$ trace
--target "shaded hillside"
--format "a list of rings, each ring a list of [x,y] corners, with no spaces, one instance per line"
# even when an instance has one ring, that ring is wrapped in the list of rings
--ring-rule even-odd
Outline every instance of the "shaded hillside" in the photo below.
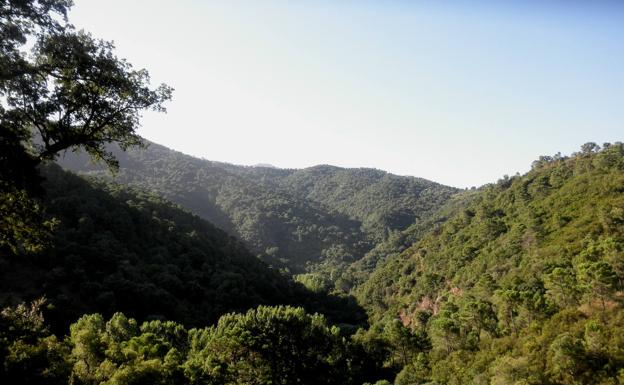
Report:
[[[304,197],[357,220],[361,222],[363,231],[371,236],[375,242],[384,241],[392,231],[404,229],[413,224],[429,217],[446,202],[455,190],[421,178],[399,176],[375,169],[346,169],[330,166],[317,166],[306,169],[297,170],[280,181],[282,186],[286,187],[296,195]]]
[[[192,211],[241,239],[256,253],[261,255],[276,266],[287,266],[294,272],[303,272],[310,264],[315,265],[322,261],[343,267],[360,258],[377,243],[394,230],[400,230],[430,215],[454,193],[455,189],[417,178],[396,176],[378,170],[366,169],[344,169],[328,166],[321,166],[300,170],[289,170],[264,167],[245,167],[197,159],[152,143],[146,150],[114,151],[120,162],[120,169],[115,179],[119,182],[148,189]],[[109,177],[108,172],[99,166],[91,164],[85,156],[68,154],[59,163],[72,170]]]
[[[347,322],[357,322],[363,318],[354,303],[344,299],[310,295],[256,258],[239,241],[207,222],[154,195],[97,180],[88,181],[62,170],[56,165],[44,171],[46,195],[43,204],[47,214],[60,222],[52,235],[50,247],[33,255],[10,257],[0,255],[0,304],[7,304],[46,295],[53,306],[47,316],[53,324],[63,326],[87,312],[111,314],[115,311],[123,311],[140,319],[165,318],[191,325],[207,325],[224,313],[237,310],[242,311],[260,304],[280,304],[297,303]],[[350,314],[342,313],[347,308]]]
[[[405,251],[392,256],[375,270],[368,281],[358,289],[358,297],[375,320],[397,317],[414,330],[425,331],[432,346],[421,345],[414,350],[426,355],[408,360],[396,383],[510,383],[545,384],[600,383],[617,376],[624,364],[624,344],[617,330],[623,325],[622,293],[624,278],[624,145],[618,143],[599,150],[594,144],[584,145],[582,151],[569,157],[541,157],[526,175],[503,179],[476,192],[463,207]]]

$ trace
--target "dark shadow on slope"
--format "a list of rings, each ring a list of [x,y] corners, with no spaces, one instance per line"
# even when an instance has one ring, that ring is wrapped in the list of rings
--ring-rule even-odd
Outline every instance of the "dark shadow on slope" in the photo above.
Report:
[[[43,202],[49,215],[61,221],[54,233],[52,246],[39,254],[26,256],[0,256],[0,306],[4,306],[30,300],[45,295],[51,305],[46,312],[46,317],[58,332],[85,313],[98,312],[108,316],[119,310],[140,320],[153,319],[171,319],[192,327],[213,324],[224,312],[243,311],[261,304],[273,305],[282,304],[302,305],[310,312],[324,312],[333,323],[354,323],[364,321],[364,312],[352,298],[312,294],[265,265],[249,252],[239,241],[207,222],[154,195],[101,181],[87,181],[54,165],[44,169],[46,195]]]

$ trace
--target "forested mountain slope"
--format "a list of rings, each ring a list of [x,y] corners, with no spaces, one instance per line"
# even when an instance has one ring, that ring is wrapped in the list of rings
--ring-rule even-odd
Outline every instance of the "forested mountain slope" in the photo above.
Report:
[[[198,159],[151,143],[147,149],[123,151],[113,148],[114,155],[119,159],[120,168],[115,181],[145,188],[179,204],[243,240],[250,249],[278,266],[286,266],[295,273],[304,272],[307,266],[324,261],[333,265],[344,266],[360,258],[378,242],[386,238],[390,232],[403,229],[413,223],[428,217],[455,193],[456,189],[417,178],[396,176],[378,170],[366,169],[345,169],[329,166],[319,166],[301,170],[289,170],[264,167],[244,167]],[[109,177],[109,173],[100,166],[91,164],[86,156],[68,154],[59,161],[64,168]]]
[[[368,280],[370,274],[374,272],[377,268],[387,260],[396,257],[429,233],[433,229],[439,226],[451,217],[460,211],[480,194],[480,189],[472,189],[456,193],[451,198],[436,211],[427,217],[414,223],[402,231],[397,231],[393,232],[384,240],[378,243],[362,258],[354,262],[341,272],[341,278],[349,283],[348,287],[353,288],[359,286]]]
[[[541,157],[526,175],[503,179],[476,192],[463,207],[405,251],[391,257],[374,271],[368,281],[358,288],[358,297],[374,320],[397,317],[412,330],[426,335],[430,344],[415,343],[396,384],[411,384],[428,382],[461,384],[465,383],[528,384],[617,383],[616,376],[624,381],[624,343],[620,331],[624,324],[622,293],[624,278],[624,144],[605,145],[601,151],[592,143],[583,146],[582,151],[569,157]]]
[[[386,239],[390,231],[404,229],[423,218],[427,218],[443,204],[455,190],[421,178],[398,176],[380,170],[363,168],[355,169],[346,169],[326,164],[298,170],[265,170],[257,168],[239,168],[238,171],[250,176],[261,175],[264,180],[270,180],[275,185],[283,188],[298,197],[303,197],[322,206],[345,215],[360,222],[363,231],[376,242]]]
[[[66,383],[70,380],[91,383],[247,383],[360,384],[378,381],[376,385],[453,384],[529,384],[533,385],[624,384],[623,293],[624,267],[624,145],[618,142],[599,151],[596,145],[585,145],[582,152],[570,156],[541,157],[526,175],[504,178],[493,184],[459,194],[422,225],[416,224],[378,246],[380,264],[361,268],[372,272],[368,280],[355,290],[371,315],[369,328],[333,327],[320,315],[311,315],[292,307],[260,307],[243,314],[225,314],[215,326],[189,330],[175,322],[153,321],[142,324],[119,313],[107,319],[97,314],[84,315],[71,325],[67,338],[51,336],[39,314],[38,305],[7,308],[0,313],[0,373],[11,379],[25,379],[33,383]],[[88,239],[73,246],[80,253],[80,245],[90,251],[97,240]],[[155,220],[164,216],[147,206]],[[256,279],[272,278],[262,270]],[[143,265],[144,274],[149,275],[153,267]],[[44,288],[54,293],[56,282]],[[416,243],[401,251],[413,239]],[[170,228],[173,222],[160,221]]]
[[[124,311],[142,319],[150,317],[164,317],[191,324],[204,323],[216,320],[218,316],[228,311],[245,309],[257,304],[289,302],[289,288],[284,278],[272,271],[245,249],[241,243],[221,230],[193,215],[186,212],[156,196],[102,182],[88,182],[55,166],[45,170],[45,205],[47,214],[60,222],[52,235],[52,245],[40,253],[2,261],[0,284],[4,302],[12,295],[21,300],[46,295],[58,311],[60,317],[74,320],[84,313],[97,311],[109,314],[114,311]],[[47,317],[53,320],[55,311]]]
[[[108,315],[120,310],[139,319],[164,318],[190,325],[206,325],[217,320],[219,316],[231,311],[242,311],[260,304],[299,304],[332,315],[332,305],[337,313],[350,312],[343,320],[363,319],[354,304],[339,298],[322,298],[317,294],[312,295],[256,258],[241,242],[211,224],[152,194],[95,179],[90,181],[69,173],[55,165],[44,169],[45,189],[43,204],[47,215],[59,223],[51,235],[51,244],[40,252],[27,255],[4,256],[0,258],[0,303],[7,304],[33,299],[45,294],[53,307],[47,310],[46,318],[55,326],[63,327],[87,312],[97,312]]]

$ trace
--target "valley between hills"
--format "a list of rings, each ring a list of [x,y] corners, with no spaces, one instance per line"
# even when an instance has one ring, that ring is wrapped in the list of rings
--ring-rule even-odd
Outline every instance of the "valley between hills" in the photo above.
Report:
[[[383,170],[322,165],[301,169],[281,169],[265,165],[247,167],[195,158],[141,138],[139,131],[145,111],[165,112],[175,90],[167,84],[153,85],[148,72],[117,56],[115,45],[71,24],[69,18],[91,13],[106,19],[100,26],[121,31],[140,22],[140,44],[129,51],[161,55],[153,64],[175,67],[172,80],[184,90],[215,74],[215,84],[184,100],[191,105],[175,124],[151,121],[154,126],[180,127],[189,114],[216,131],[230,128],[203,122],[211,107],[231,99],[225,115],[261,113],[264,124],[237,124],[248,132],[269,129],[292,105],[314,126],[319,115],[347,111],[334,124],[359,127],[401,142],[413,126],[431,127],[418,133],[458,125],[447,137],[462,145],[473,135],[483,144],[503,132],[511,138],[529,137],[530,151],[558,133],[538,131],[545,126],[565,127],[566,138],[577,130],[600,127],[600,139],[622,127],[617,85],[621,74],[616,49],[606,44],[620,36],[611,7],[559,9],[557,2],[519,6],[513,2],[420,7],[410,2],[344,2],[337,8],[316,8],[315,2],[297,2],[296,13],[283,2],[284,23],[260,22],[262,33],[241,34],[249,25],[270,19],[271,6],[254,13],[235,5],[208,24],[203,18],[215,15],[191,1],[173,13],[179,2],[162,2],[146,18],[143,4],[132,23],[122,21],[137,4],[125,2],[122,10],[95,1],[71,14],[72,0],[0,0],[0,385],[619,385],[624,379],[624,143],[586,143],[570,154],[538,155],[528,171],[463,190],[416,177],[394,175]],[[194,31],[180,40],[170,36],[207,25],[237,33],[207,33],[187,50],[186,39],[200,36]],[[189,82],[195,51],[212,54]],[[263,70],[248,79],[244,70],[228,77],[231,67]],[[312,32],[297,39],[284,32],[295,26]],[[241,23],[222,21],[246,11],[253,15]],[[560,15],[583,18],[574,24],[556,24]],[[220,57],[205,47],[211,41],[225,50]],[[313,71],[319,67],[338,76],[331,81]],[[467,34],[457,27],[470,19],[475,30]],[[437,167],[447,150],[426,160]],[[322,31],[312,21],[315,13],[323,16]],[[289,52],[304,62],[281,62]],[[402,134],[396,138],[385,132],[386,124]],[[222,59],[235,60],[235,65],[212,66]],[[472,132],[485,121],[491,132]],[[261,132],[272,143],[285,138]],[[325,50],[344,38],[343,49]],[[335,18],[338,33],[324,26]],[[445,22],[432,29],[434,19],[443,15]],[[525,19],[534,14],[548,23]],[[487,153],[489,163],[503,159]],[[167,41],[152,40],[163,31]],[[532,128],[537,135],[515,132]]]
[[[43,365],[68,365],[60,373],[91,357],[95,378],[158,378],[162,383],[214,383],[268,383],[276,378],[304,383],[459,383],[533,378],[535,383],[565,384],[571,377],[594,383],[617,377],[623,347],[618,330],[622,327],[621,294],[624,235],[624,144],[586,145],[576,154],[539,157],[528,174],[506,177],[477,189],[460,190],[418,178],[397,176],[378,170],[319,166],[298,170],[240,166],[197,159],[152,143],[145,148],[127,151],[111,148],[120,165],[115,174],[79,154],[67,154],[55,164],[42,167],[45,214],[57,222],[48,245],[24,258],[2,259],[2,294],[4,303],[36,302],[3,312],[5,322],[32,315],[19,345],[9,345],[5,361],[17,365],[10,352],[26,343],[42,355]],[[100,356],[81,356],[78,350],[86,336],[100,336],[83,348],[102,352]],[[318,382],[307,368],[323,368],[328,377]],[[110,377],[99,372],[111,364]],[[60,349],[55,358],[48,349]],[[20,368],[8,365],[9,373]]]

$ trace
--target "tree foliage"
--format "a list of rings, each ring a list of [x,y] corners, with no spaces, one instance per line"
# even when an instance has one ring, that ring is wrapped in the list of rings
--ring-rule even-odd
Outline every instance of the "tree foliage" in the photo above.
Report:
[[[452,208],[442,223],[432,228],[408,249],[394,253],[371,274],[370,279],[357,289],[359,301],[369,310],[372,322],[382,322],[390,316],[399,317],[413,330],[424,330],[431,341],[431,350],[422,357],[414,356],[404,365],[395,382],[434,383],[612,384],[624,366],[622,351],[624,346],[617,332],[622,324],[622,277],[621,263],[624,240],[622,213],[624,206],[624,145],[620,142],[599,147],[591,143],[572,156],[542,157],[526,175],[503,179],[496,184],[488,185],[464,198],[463,204]]]
[[[142,144],[141,139],[136,133],[141,112],[147,109],[164,111],[163,103],[171,97],[172,89],[164,84],[152,90],[149,84],[149,74],[144,70],[135,70],[128,62],[115,56],[112,43],[96,39],[86,32],[76,30],[67,21],[67,13],[73,2],[69,0],[1,0],[0,8],[0,199],[8,204],[0,206],[1,223],[4,236],[0,238],[0,252],[16,252],[22,243],[34,246],[44,241],[47,227],[38,209],[37,198],[41,195],[40,180],[36,167],[43,161],[52,160],[63,150],[84,150],[94,159],[100,159],[113,169],[117,164],[115,158],[106,148],[107,144],[116,143],[123,148]],[[27,227],[33,230],[25,236]]]
[[[284,306],[272,307],[262,306],[242,314],[228,314],[221,317],[215,326],[189,330],[176,322],[155,320],[141,324],[121,313],[115,313],[108,320],[97,313],[84,315],[70,326],[68,335],[61,341],[50,335],[41,317],[40,302],[31,306],[21,305],[14,308],[6,308],[0,316],[0,379],[21,380],[20,383],[63,384],[167,384],[358,384],[377,379],[358,341],[341,335],[338,328],[329,326],[324,317],[318,314],[308,314],[301,308]]]
[[[0,94],[3,98],[1,113],[2,131],[21,144],[37,162],[55,158],[58,153],[64,150],[85,149],[94,159],[102,159],[110,166],[116,165],[114,157],[105,150],[105,144],[116,142],[124,149],[142,142],[135,132],[139,124],[140,112],[148,108],[163,111],[163,103],[171,97],[171,88],[164,84],[152,90],[149,86],[149,74],[144,70],[136,70],[126,61],[115,56],[113,43],[95,39],[87,33],[75,30],[66,20],[67,12],[72,3],[66,0],[28,1],[4,0],[0,4],[0,33],[3,42],[0,48]],[[34,43],[31,49],[24,49],[29,39]]]

